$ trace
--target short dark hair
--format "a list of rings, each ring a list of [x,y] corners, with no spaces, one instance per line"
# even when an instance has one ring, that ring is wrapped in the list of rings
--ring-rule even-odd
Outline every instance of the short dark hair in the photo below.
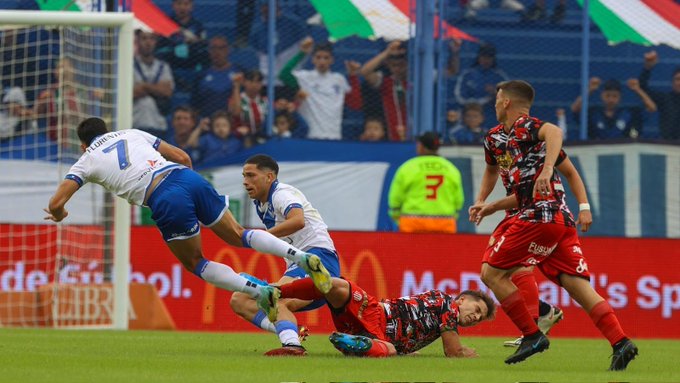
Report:
[[[281,118],[285,118],[288,122],[290,125],[291,130],[295,127],[296,121],[292,114],[289,111],[285,110],[281,110],[283,111],[278,111],[275,115],[275,120]]]
[[[385,128],[385,123],[383,119],[379,117],[375,116],[368,116],[370,117],[366,117],[364,121],[364,127],[367,123],[372,122],[376,122],[382,125],[383,129]]]
[[[263,75],[261,71],[257,69],[250,69],[252,70],[247,70],[244,74],[244,79],[250,81],[262,81],[263,79]]]
[[[226,119],[229,123],[230,127],[232,125],[231,116],[229,112],[225,109],[220,109],[216,111],[210,116],[210,119],[211,127],[215,120],[222,118]]]
[[[189,105],[185,104],[176,107],[173,111],[173,116],[178,112],[184,112],[189,113],[194,120],[198,119],[197,118],[197,114],[196,110]]]
[[[609,79],[604,83],[602,87],[602,91],[612,91],[621,92],[621,84],[618,80],[614,79]]]
[[[418,137],[418,141],[427,149],[431,151],[435,152],[439,149],[441,142],[438,134],[432,131],[428,131],[419,136]]]
[[[522,80],[510,80],[499,83],[496,88],[497,92],[501,90],[513,97],[526,102],[530,105],[532,104],[535,96],[535,92],[533,87],[527,82]]]
[[[328,54],[333,55],[333,46],[331,42],[325,41],[326,42],[322,42],[315,44],[313,49],[312,54],[313,55],[320,51],[324,51],[330,53]]]
[[[78,125],[77,130],[77,134],[81,142],[89,146],[95,138],[101,135],[108,133],[108,129],[105,122],[101,119],[97,117],[91,117],[84,120]]]
[[[483,301],[487,307],[487,315],[481,319],[487,320],[491,320],[495,318],[496,309],[496,305],[493,299],[489,295],[484,292],[480,290],[465,290],[460,293],[455,299],[457,299],[464,295],[471,297],[477,301]]]
[[[475,102],[471,102],[466,104],[463,106],[463,114],[464,114],[469,111],[476,111],[483,114],[483,108],[481,104]]]
[[[257,154],[248,158],[245,162],[245,164],[255,164],[258,170],[262,170],[266,169],[270,170],[274,172],[274,174],[278,176],[279,168],[278,163],[271,157],[267,155],[263,154]]]

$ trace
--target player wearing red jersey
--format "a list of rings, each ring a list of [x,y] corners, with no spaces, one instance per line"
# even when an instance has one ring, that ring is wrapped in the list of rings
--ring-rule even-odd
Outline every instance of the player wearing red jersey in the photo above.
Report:
[[[306,300],[326,299],[331,312],[334,324],[338,331],[330,335],[330,340],[338,350],[347,355],[375,357],[385,357],[412,353],[428,345],[438,338],[442,338],[444,353],[447,357],[477,357],[475,350],[461,345],[457,328],[472,326],[495,316],[495,304],[491,297],[480,291],[464,291],[456,297],[434,289],[415,296],[379,300],[369,294],[353,282],[339,278],[332,278],[332,289],[324,295],[307,279],[301,279],[279,286],[282,298],[294,298]]]
[[[508,136],[502,123],[488,131],[484,138],[484,143],[486,167],[482,179],[478,196],[474,203],[469,209],[469,217],[474,223],[477,219],[476,213],[485,203],[486,199],[494,188],[499,175],[506,190],[506,195],[512,194],[509,177],[509,162],[506,156],[505,145]],[[520,291],[530,311],[540,330],[547,335],[551,328],[563,318],[563,312],[559,308],[539,300],[536,281],[532,267],[521,268],[514,272],[511,280]],[[581,226],[581,230],[585,232],[589,229],[592,219],[587,197],[585,186],[578,172],[564,151],[561,150],[555,165],[561,174],[565,176],[573,193],[579,204],[579,211],[577,223]],[[496,238],[504,231],[507,224],[519,211],[518,209],[510,209],[494,231],[491,238]],[[505,342],[503,345],[517,347],[521,342],[521,337],[514,340]]]
[[[565,288],[590,316],[594,324],[609,341],[613,348],[613,358],[609,370],[624,370],[638,353],[637,347],[624,333],[610,305],[589,284],[590,275],[575,228],[575,221],[565,202],[564,191],[560,178],[553,170],[562,147],[562,132],[558,127],[529,116],[529,111],[534,98],[534,91],[530,84],[519,79],[498,84],[495,107],[498,120],[507,134],[507,140],[503,144],[508,170],[508,181],[513,194],[499,201],[486,205],[477,211],[478,220],[491,213],[515,207],[519,208],[518,214],[509,221],[499,237],[493,237],[484,253],[481,277],[484,283],[492,289],[502,308],[524,336],[521,344],[515,353],[504,361],[509,364],[520,362],[534,354],[548,349],[550,342],[536,325],[520,292],[511,280],[511,276],[518,268],[536,265],[549,279]]]

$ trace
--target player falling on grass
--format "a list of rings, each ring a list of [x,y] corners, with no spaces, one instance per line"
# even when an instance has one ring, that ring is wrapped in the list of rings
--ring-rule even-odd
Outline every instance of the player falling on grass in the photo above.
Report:
[[[266,155],[258,154],[247,159],[243,167],[243,184],[250,198],[252,198],[258,215],[269,233],[308,253],[317,255],[332,276],[339,276],[340,272],[339,258],[325,223],[319,213],[299,190],[278,180],[279,165],[274,159]],[[278,319],[275,324],[268,320],[264,312],[258,309],[255,300],[242,293],[233,293],[230,306],[238,315],[265,330],[278,334],[283,347],[268,351],[265,355],[272,356],[286,355],[301,356],[306,354],[306,350],[302,346],[298,337],[297,324],[294,312],[311,310],[321,307],[326,303],[324,299],[310,300],[287,299],[278,303]],[[276,284],[282,284],[290,282],[298,278],[305,278],[309,275],[294,263],[287,261],[287,268],[283,276]]]
[[[474,204],[469,209],[469,220],[474,222],[476,218],[474,213],[479,207],[484,205],[487,198],[495,187],[499,174],[506,191],[506,195],[512,195],[512,190],[509,171],[511,158],[506,155],[505,144],[508,137],[503,124],[499,124],[485,135],[484,144],[486,167],[482,179],[478,196]],[[512,276],[511,280],[517,287],[522,295],[533,318],[537,323],[540,330],[547,335],[551,328],[564,317],[562,310],[543,301],[539,300],[537,285],[532,266],[517,269]],[[585,186],[577,170],[564,151],[561,150],[555,165],[559,172],[565,176],[571,189],[579,204],[579,214],[576,223],[580,225],[583,232],[587,231],[592,223],[592,219]],[[512,218],[519,213],[519,209],[508,209],[504,218],[497,226],[491,236],[494,240],[499,238],[501,233],[507,228]],[[513,340],[504,342],[506,346],[516,347],[520,345],[522,337]]]
[[[610,304],[597,293],[589,283],[590,275],[587,263],[583,255],[575,226],[575,221],[565,202],[564,190],[559,176],[554,170],[562,145],[562,133],[559,127],[528,116],[535,94],[533,87],[525,81],[513,80],[498,84],[495,107],[498,121],[503,124],[508,139],[503,144],[506,153],[510,184],[513,194],[499,201],[477,207],[472,213],[478,223],[483,217],[497,211],[517,207],[520,211],[507,224],[503,231],[493,238],[484,253],[481,274],[482,281],[491,288],[506,314],[523,334],[523,339],[517,351],[504,361],[508,364],[520,362],[533,355],[549,348],[550,342],[535,323],[520,292],[511,280],[513,273],[519,268],[535,265],[552,281],[562,286],[581,306],[589,315],[594,324],[613,346],[613,356],[609,370],[624,370],[638,353],[637,347],[625,334]]]
[[[462,345],[458,333],[458,328],[473,326],[484,320],[492,320],[495,313],[495,304],[488,295],[480,291],[465,291],[456,297],[437,290],[431,290],[421,294],[405,297],[379,300],[369,294],[354,282],[339,278],[332,278],[332,287],[327,293],[323,293],[307,278],[279,286],[282,298],[293,298],[307,300],[326,299],[337,331],[330,336],[330,340],[336,348],[344,354],[350,356],[383,357],[410,354],[428,345],[438,338],[442,339],[444,354],[448,357],[477,357],[475,350]]]
[[[246,230],[239,225],[228,210],[228,198],[219,194],[205,179],[191,169],[191,158],[183,151],[145,132],[134,129],[109,132],[104,121],[95,117],[84,119],[77,127],[77,133],[84,153],[72,167],[50,200],[45,219],[60,222],[69,215],[64,206],[85,182],[92,182],[98,184],[135,205],[144,205],[150,208],[154,219],[168,247],[185,268],[207,282],[225,290],[242,292],[254,298],[272,320],[276,317],[278,290],[268,286],[260,286],[235,273],[231,267],[204,259],[201,246],[200,223],[210,227],[222,240],[236,247],[251,247],[261,252],[274,254],[298,265],[307,271],[321,290],[330,290],[330,276],[316,255],[305,253],[262,230]]]

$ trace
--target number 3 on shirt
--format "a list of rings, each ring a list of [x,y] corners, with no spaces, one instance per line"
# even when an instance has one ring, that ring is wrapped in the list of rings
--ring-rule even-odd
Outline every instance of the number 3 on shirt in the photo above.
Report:
[[[120,170],[124,170],[130,166],[127,145],[127,140],[123,139],[103,149],[103,153],[108,153],[114,150],[117,152],[118,162]]]
[[[437,200],[437,193],[438,189],[442,184],[444,179],[443,175],[426,175],[426,180],[427,184],[425,186],[428,192],[425,199],[433,200]]]

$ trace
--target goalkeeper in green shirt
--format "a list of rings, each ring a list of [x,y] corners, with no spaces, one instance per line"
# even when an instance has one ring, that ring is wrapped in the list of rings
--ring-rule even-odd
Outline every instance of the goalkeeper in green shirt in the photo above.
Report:
[[[460,171],[451,162],[437,154],[441,141],[435,132],[427,132],[418,137],[416,147],[417,157],[410,159],[398,168],[390,186],[388,200],[390,217],[398,224],[400,232],[427,232],[456,233],[458,213],[464,203],[464,195]]]

